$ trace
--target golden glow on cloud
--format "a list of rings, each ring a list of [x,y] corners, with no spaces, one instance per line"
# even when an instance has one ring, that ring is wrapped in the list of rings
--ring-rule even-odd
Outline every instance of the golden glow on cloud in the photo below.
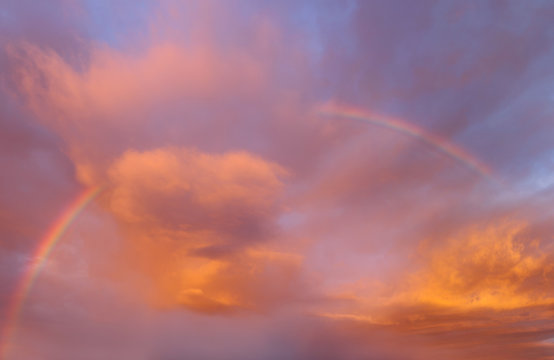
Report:
[[[541,251],[538,239],[528,238],[525,233],[526,224],[513,221],[503,221],[487,226],[483,229],[468,229],[461,236],[447,240],[445,244],[437,249],[431,250],[428,268],[421,273],[414,276],[413,280],[417,287],[414,296],[416,300],[437,305],[458,307],[464,309],[486,307],[497,309],[510,309],[535,305],[551,304],[554,300],[551,282],[554,275],[552,261],[548,254]]]

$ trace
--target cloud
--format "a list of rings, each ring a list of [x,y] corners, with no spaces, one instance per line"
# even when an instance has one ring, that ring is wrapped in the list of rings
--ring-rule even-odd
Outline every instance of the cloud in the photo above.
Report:
[[[444,248],[440,247],[430,251],[429,269],[416,281],[422,283],[416,292],[421,301],[439,305],[466,308],[477,308],[488,307],[496,309],[507,309],[531,306],[552,304],[554,300],[551,280],[554,275],[554,260],[551,255],[551,245],[546,238],[528,236],[525,232],[528,225],[506,220],[479,230],[469,229],[459,238],[451,239]]]
[[[294,298],[296,280],[302,257],[271,251],[266,244],[281,235],[276,222],[280,212],[279,197],[284,185],[282,179],[288,174],[284,168],[246,152],[232,152],[221,154],[209,154],[185,148],[164,148],[145,152],[129,151],[114,161],[108,172],[104,204],[124,228],[129,246],[128,255],[144,274],[152,280],[159,296],[153,296],[162,306],[181,305],[197,311],[218,312],[236,309],[255,309],[277,305],[286,297]],[[263,284],[270,281],[271,289]]]
[[[516,359],[531,353],[539,358],[550,353],[550,348],[544,342],[554,331],[551,325],[543,320],[551,316],[554,303],[553,290],[550,285],[553,272],[552,243],[547,232],[543,232],[524,222],[513,219],[500,218],[481,226],[468,227],[438,243],[433,241],[421,242],[417,250],[419,261],[400,272],[391,284],[360,282],[343,287],[340,292],[332,294],[333,304],[331,312],[318,312],[319,316],[343,323],[348,327],[369,335],[374,332],[387,332],[394,338],[398,337],[410,343],[415,352],[423,351],[424,356],[460,358],[471,356],[484,359],[495,355],[501,358]]]
[[[274,205],[276,193],[284,187],[280,179],[286,174],[285,170],[276,164],[267,162],[246,152],[236,152],[219,155],[212,155],[186,149],[172,149],[168,148],[145,152],[128,151],[121,158],[117,159],[108,171],[108,178],[113,187],[110,191],[111,200],[110,207],[115,214],[124,221],[132,223],[148,222],[166,224],[174,229],[197,230],[213,229],[217,224],[222,226],[222,232],[238,232],[237,237],[248,235],[248,229],[241,233],[241,227],[250,223],[255,223],[254,219],[270,214]],[[156,201],[162,202],[162,206],[156,205]],[[174,207],[168,204],[170,201],[175,203]]]
[[[234,61],[227,54],[225,62],[218,59],[224,54],[217,54],[215,49],[197,47],[189,49],[169,43],[156,45],[146,50],[145,54],[137,59],[113,50],[100,48],[92,52],[91,65],[84,74],[79,72],[53,51],[43,51],[32,45],[10,46],[9,51],[16,62],[14,75],[22,94],[43,122],[57,131],[68,142],[70,153],[78,165],[79,174],[86,183],[97,179],[88,179],[90,165],[84,161],[107,162],[106,157],[116,156],[134,144],[143,144],[151,126],[158,124],[161,138],[157,137],[158,143],[176,127],[192,128],[193,132],[195,125],[206,129],[197,119],[187,126],[182,119],[168,119],[167,123],[145,116],[149,112],[164,112],[157,107],[174,104],[185,98],[187,102],[209,102],[211,97],[218,97],[231,88],[236,93],[249,88],[253,91],[258,87],[256,64],[245,55],[237,54]],[[99,142],[105,144],[102,152],[97,151]]]
[[[34,246],[59,212],[82,187],[103,185],[103,192],[71,226],[46,265],[25,310],[12,355],[13,359],[197,358],[230,359],[486,359],[549,358],[552,348],[553,265],[551,159],[551,33],[551,4],[424,2],[416,5],[390,1],[358,2],[238,2],[232,5],[209,1],[122,2],[115,5],[99,1],[70,4],[62,2],[48,9],[14,1],[0,11],[0,71],[2,86],[0,104],[0,217],[2,290],[14,284]],[[420,140],[395,131],[341,118],[325,118],[313,113],[318,104],[336,101],[401,120],[443,138],[487,165],[507,184],[498,187]]]

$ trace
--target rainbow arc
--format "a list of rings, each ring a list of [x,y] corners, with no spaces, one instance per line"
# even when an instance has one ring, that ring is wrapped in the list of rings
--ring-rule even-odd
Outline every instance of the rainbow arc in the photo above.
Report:
[[[87,205],[101,192],[101,188],[97,186],[86,189],[71,203],[66,208],[53,224],[50,227],[38,245],[27,268],[18,282],[7,307],[5,322],[1,330],[0,337],[0,359],[4,359],[7,355],[16,330],[18,321],[25,301],[46,260],[67,229]]]
[[[317,112],[319,115],[344,118],[363,122],[390,129],[420,140],[436,149],[486,178],[492,180],[496,183],[501,183],[494,176],[491,168],[464,149],[456,145],[449,140],[441,137],[402,119],[396,118],[358,109],[354,107],[346,105],[329,103],[318,107]]]

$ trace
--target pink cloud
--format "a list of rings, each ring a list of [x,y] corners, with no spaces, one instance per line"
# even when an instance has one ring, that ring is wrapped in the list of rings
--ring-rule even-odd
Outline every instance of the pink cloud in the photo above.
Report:
[[[549,6],[482,3],[472,6],[428,2],[415,6],[390,2],[331,4],[286,2],[275,4],[164,1],[160,4],[59,5],[60,13],[39,16],[33,9],[11,4],[0,16],[7,18],[0,56],[1,93],[0,180],[1,289],[10,289],[43,232],[80,187],[102,185],[104,191],[72,226],[49,261],[25,311],[12,355],[14,359],[182,358],[247,359],[466,359],[547,359],[551,353],[552,324],[552,192],[550,184],[549,78],[545,75],[553,59],[548,44]],[[497,187],[425,143],[397,131],[313,113],[317,104],[336,100],[356,105],[365,111],[389,114],[441,137],[497,170],[510,186]]]

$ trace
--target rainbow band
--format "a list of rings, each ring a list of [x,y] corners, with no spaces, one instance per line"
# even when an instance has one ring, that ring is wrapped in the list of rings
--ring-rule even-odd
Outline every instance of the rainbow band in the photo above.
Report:
[[[327,104],[317,108],[317,113],[321,115],[342,117],[362,121],[394,130],[421,140],[426,143],[434,147],[453,159],[462,163],[466,166],[477,172],[486,178],[499,181],[493,177],[493,171],[486,165],[467,152],[448,141],[426,131],[412,124],[396,118],[381,115],[357,109],[350,106],[331,104]]]
[[[0,342],[0,359],[4,359],[7,355],[11,339],[15,332],[22,308],[26,298],[47,258],[66,230],[80,213],[101,191],[101,187],[93,187],[85,190],[67,207],[61,215],[51,226],[35,251],[31,261],[17,285],[6,311],[6,320],[1,333]]]

